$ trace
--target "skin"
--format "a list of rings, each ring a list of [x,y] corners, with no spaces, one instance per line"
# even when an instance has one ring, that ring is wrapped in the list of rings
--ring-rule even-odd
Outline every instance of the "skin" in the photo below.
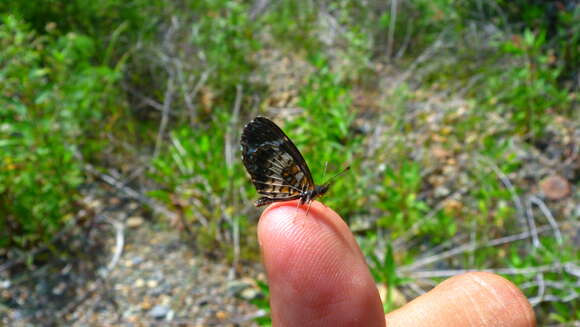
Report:
[[[427,326],[431,327],[444,326],[448,327],[463,326],[536,326],[536,320],[531,306],[520,290],[512,283],[498,275],[480,272],[469,273],[453,277],[443,282],[432,290],[397,310],[384,315],[378,292],[363,255],[351,232],[339,215],[319,202],[314,201],[306,217],[306,206],[297,207],[297,201],[271,204],[262,214],[258,227],[258,234],[270,288],[273,325],[278,327],[293,326],[401,326],[412,327]]]

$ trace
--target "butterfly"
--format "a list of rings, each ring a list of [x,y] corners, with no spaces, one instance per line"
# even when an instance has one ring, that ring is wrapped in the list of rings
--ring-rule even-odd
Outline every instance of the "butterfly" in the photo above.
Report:
[[[300,204],[310,203],[316,198],[325,194],[329,189],[330,183],[319,185],[315,184],[308,166],[301,153],[287,135],[272,121],[264,117],[257,117],[244,127],[241,137],[242,160],[257,191],[261,196],[254,204],[258,207],[272,203],[300,199]]]

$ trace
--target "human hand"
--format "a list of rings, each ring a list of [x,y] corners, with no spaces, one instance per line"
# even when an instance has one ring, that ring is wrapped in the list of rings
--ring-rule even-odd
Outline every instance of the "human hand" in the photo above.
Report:
[[[535,326],[535,316],[527,299],[515,285],[500,276],[488,273],[469,273],[451,278],[443,282],[432,290],[397,310],[384,315],[378,292],[363,255],[348,227],[337,213],[314,200],[307,217],[306,211],[300,208],[296,212],[296,202],[275,203],[266,209],[262,215],[258,227],[258,234],[270,288],[272,317],[274,326],[369,326],[447,327],[464,326]]]

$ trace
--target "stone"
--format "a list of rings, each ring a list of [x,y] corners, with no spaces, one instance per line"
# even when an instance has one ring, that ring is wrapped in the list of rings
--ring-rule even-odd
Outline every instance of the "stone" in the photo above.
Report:
[[[559,175],[550,175],[542,180],[540,183],[540,187],[545,197],[551,200],[559,200],[564,198],[571,194],[571,188],[570,184],[566,179]]]
[[[144,220],[142,217],[138,216],[128,217],[126,224],[129,228],[134,228],[138,227],[143,224]]]
[[[247,301],[251,301],[256,299],[262,296],[261,292],[257,289],[253,288],[246,288],[240,293],[240,297],[245,300]]]
[[[170,310],[169,307],[162,305],[157,305],[151,309],[148,314],[153,318],[156,319],[162,319],[168,314]]]

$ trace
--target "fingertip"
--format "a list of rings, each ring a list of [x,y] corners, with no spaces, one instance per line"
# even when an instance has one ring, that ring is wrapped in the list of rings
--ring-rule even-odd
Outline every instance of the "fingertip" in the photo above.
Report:
[[[306,206],[298,206],[298,201],[272,204],[264,211],[258,223],[258,236],[263,255],[264,263],[271,279],[279,275],[278,272],[283,272],[284,278],[288,278],[288,265],[292,263],[292,270],[306,274],[322,265],[333,264],[336,270],[340,267],[340,262],[337,257],[343,256],[348,254],[348,258],[358,258],[358,246],[350,233],[349,229],[340,216],[331,209],[316,201],[312,202],[310,208]],[[297,279],[303,279],[302,275],[297,275]],[[340,251],[341,255],[337,256],[336,251]]]
[[[446,326],[450,327],[471,325],[478,326],[496,326],[500,325],[513,326],[535,326],[535,316],[532,308],[526,297],[522,293],[514,284],[499,275],[483,272],[472,272],[450,278],[443,282],[429,292],[416,299],[404,307],[386,315],[388,326]]]
[[[307,210],[306,206],[297,206],[297,202],[288,202],[272,205],[265,210],[260,219],[258,230],[264,262],[270,285],[272,314],[275,323],[283,326],[308,325],[316,321],[338,326],[345,321],[356,321],[365,326],[384,326],[384,318],[380,301],[374,282],[358,246],[347,226],[337,213],[315,200]]]
[[[470,283],[466,280],[471,280],[474,291],[480,290],[481,294],[488,300],[481,305],[485,305],[490,312],[497,312],[506,316],[511,315],[512,326],[535,326],[536,322],[535,315],[533,308],[527,298],[517,286],[502,276],[496,274],[485,272],[473,272],[464,275],[465,283]]]
[[[267,207],[262,214],[259,220],[258,227],[258,234],[261,244],[270,241],[274,241],[277,243],[282,240],[289,238],[294,241],[298,238],[302,237],[306,234],[315,233],[321,228],[329,228],[334,232],[334,236],[338,236],[343,239],[345,235],[350,235],[349,228],[338,214],[328,207],[317,201],[313,201],[309,207],[305,205],[298,205],[298,201],[275,203]],[[356,243],[350,243],[349,246],[356,247]]]

